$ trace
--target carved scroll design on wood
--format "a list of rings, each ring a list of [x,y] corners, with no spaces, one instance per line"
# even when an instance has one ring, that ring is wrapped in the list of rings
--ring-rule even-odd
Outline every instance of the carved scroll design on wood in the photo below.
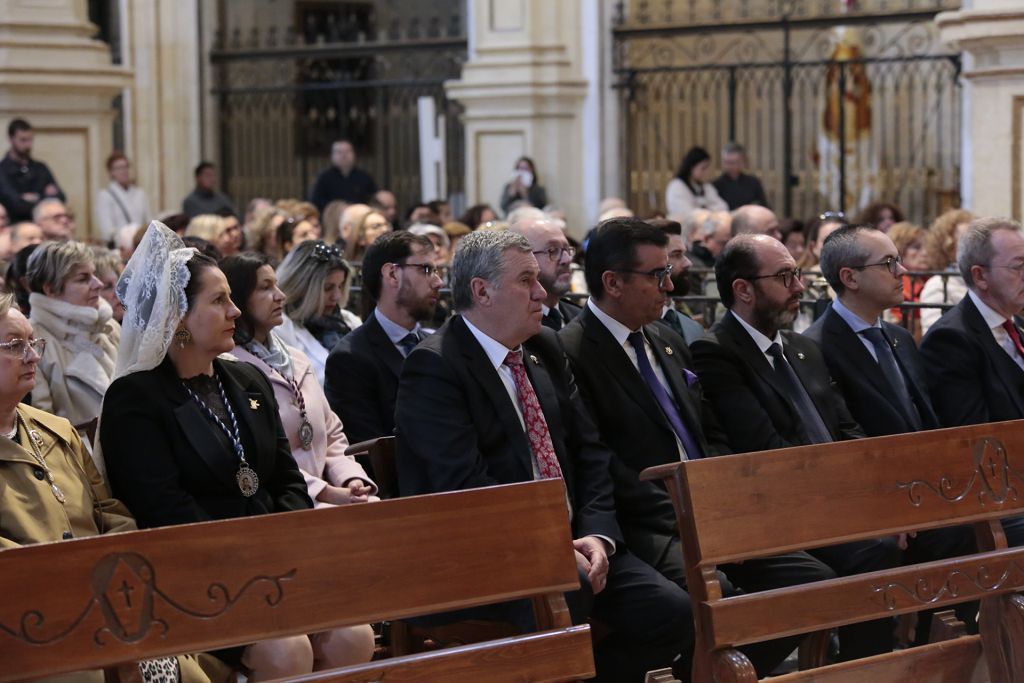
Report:
[[[974,469],[969,479],[962,486],[958,486],[955,479],[945,476],[941,477],[937,484],[924,480],[913,480],[909,482],[897,482],[897,489],[908,491],[911,503],[916,507],[924,503],[924,493],[930,492],[946,502],[955,503],[966,499],[978,485],[977,495],[980,504],[984,506],[988,500],[998,505],[1010,501],[1016,501],[1021,497],[1012,480],[1024,484],[1024,475],[1011,466],[1005,447],[1000,440],[994,437],[985,437],[975,442],[973,452]]]
[[[78,616],[65,628],[47,634],[47,619],[38,609],[24,612],[16,628],[0,623],[0,632],[31,645],[46,645],[60,641],[76,630],[94,610],[99,610],[104,624],[93,633],[93,641],[100,646],[106,645],[104,634],[110,634],[120,642],[133,643],[145,638],[155,624],[167,633],[169,625],[154,612],[157,600],[180,613],[198,619],[214,619],[227,613],[250,589],[263,591],[262,598],[270,608],[278,605],[284,597],[284,582],[294,578],[298,570],[294,569],[277,576],[260,575],[250,578],[233,593],[223,582],[212,582],[206,589],[207,605],[200,607],[191,606],[167,594],[158,586],[155,569],[145,557],[135,553],[115,553],[102,557],[94,567],[90,581],[92,595]]]
[[[873,593],[880,594],[887,609],[892,610],[897,608],[902,594],[919,604],[924,605],[934,604],[947,597],[952,598],[960,597],[963,590],[974,588],[983,593],[998,591],[1006,587],[1019,586],[1024,584],[1024,566],[1016,561],[1007,562],[1003,569],[980,566],[973,574],[960,569],[951,570],[941,582],[933,584],[928,577],[920,577],[910,585],[898,582],[893,582],[872,586]]]

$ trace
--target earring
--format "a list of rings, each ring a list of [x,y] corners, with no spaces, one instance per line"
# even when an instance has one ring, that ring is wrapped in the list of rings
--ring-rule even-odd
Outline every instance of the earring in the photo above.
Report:
[[[190,332],[186,328],[181,328],[175,332],[173,337],[179,348],[184,349],[186,344],[190,342],[192,337]]]

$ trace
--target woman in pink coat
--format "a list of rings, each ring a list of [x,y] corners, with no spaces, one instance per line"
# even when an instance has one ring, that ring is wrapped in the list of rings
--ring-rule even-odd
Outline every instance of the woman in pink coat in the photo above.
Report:
[[[305,476],[308,492],[316,507],[369,501],[378,488],[358,463],[345,453],[348,443],[341,421],[331,409],[306,355],[299,350],[284,344],[272,330],[282,322],[284,295],[277,286],[276,274],[263,254],[247,253],[226,258],[219,263],[230,285],[232,300],[242,312],[236,323],[234,356],[239,360],[251,363],[265,373],[273,388],[283,426],[290,442],[293,456]]]

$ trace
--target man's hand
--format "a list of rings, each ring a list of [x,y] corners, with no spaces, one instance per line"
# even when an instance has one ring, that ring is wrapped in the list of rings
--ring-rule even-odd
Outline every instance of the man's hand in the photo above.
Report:
[[[608,556],[603,540],[593,536],[587,536],[573,541],[573,545],[576,552],[577,565],[580,570],[585,572],[595,595],[599,593],[605,588],[608,569]]]
[[[40,198],[37,193],[28,192],[30,193],[24,193],[20,195],[21,199],[29,203],[34,203],[38,202]]]

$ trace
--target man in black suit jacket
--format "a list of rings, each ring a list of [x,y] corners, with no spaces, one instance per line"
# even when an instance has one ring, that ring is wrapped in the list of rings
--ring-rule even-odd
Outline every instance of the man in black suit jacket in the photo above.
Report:
[[[613,631],[595,650],[599,681],[641,681],[646,670],[669,665],[676,654],[692,649],[693,627],[689,599],[685,592],[628,551],[617,523],[608,468],[610,453],[598,438],[554,333],[541,327],[541,304],[546,294],[536,279],[540,268],[523,236],[508,232],[474,232],[461,242],[451,268],[454,303],[458,313],[407,357],[400,381],[397,408],[397,463],[402,496],[534,480],[543,477],[560,477],[565,483],[578,566],[594,594],[593,613]]]
[[[781,329],[794,321],[804,287],[792,256],[780,241],[766,235],[741,234],[729,241],[716,264],[716,277],[727,314],[701,339],[690,345],[698,375],[719,421],[725,427],[730,447],[736,452],[750,452],[863,437],[863,431],[852,418],[840,394],[832,386],[827,366],[816,344],[804,336]],[[898,566],[899,550],[894,539],[882,539],[816,549],[810,552],[842,576]],[[888,651],[892,643],[892,627],[886,619],[840,628],[841,659],[850,659]]]
[[[838,297],[804,334],[819,345],[833,380],[840,390],[853,417],[868,436],[882,436],[938,428],[939,423],[929,397],[924,365],[911,334],[903,328],[881,320],[881,313],[903,302],[903,276],[907,270],[901,264],[897,248],[885,233],[865,226],[848,226],[835,231],[827,238],[821,252],[821,270]]]
[[[677,297],[685,296],[691,291],[692,283],[691,268],[693,264],[687,255],[688,247],[679,222],[667,219],[654,219],[648,222],[663,231],[668,238],[668,261],[672,268],[671,278],[673,295]],[[705,330],[702,324],[691,317],[689,309],[683,301],[676,303],[672,298],[666,298],[658,323],[682,337],[688,345],[702,336]]]
[[[442,282],[433,266],[433,246],[428,237],[413,235],[405,230],[384,234],[373,243],[364,255],[362,273],[364,290],[376,306],[365,323],[343,338],[329,354],[325,371],[325,393],[332,408],[339,416],[349,441],[353,443],[393,434],[395,403],[400,372],[405,357],[427,334],[419,322],[433,317]]]
[[[673,291],[667,235],[663,231],[637,218],[606,220],[590,237],[586,263],[586,276],[591,297],[580,316],[561,331],[559,337],[568,356],[581,393],[599,428],[601,439],[614,450],[611,467],[618,518],[628,546],[638,556],[680,586],[687,584],[672,500],[659,482],[640,481],[640,473],[648,467],[731,452],[725,438],[708,406],[702,400],[701,388],[691,367],[690,354],[682,338],[657,323],[668,293]],[[728,579],[747,591],[774,588],[832,578],[832,571],[805,553],[792,553],[781,557],[763,558],[723,568]],[[800,637],[744,649],[762,675],[768,675],[798,644]]]
[[[571,284],[571,265],[576,249],[571,246],[561,226],[550,219],[528,215],[517,219],[508,229],[526,238],[537,261],[540,269],[538,280],[546,292],[546,296],[542,305],[542,324],[556,332],[560,330],[580,313],[581,307],[562,297],[569,292]]]
[[[932,326],[921,345],[930,392],[941,426],[948,427],[1024,418],[1024,348],[1019,343],[1024,333],[1013,319],[1024,307],[1024,232],[1018,223],[1004,219],[986,218],[973,221],[958,247],[958,268],[968,287],[968,294]],[[1024,516],[1003,520],[1009,546],[1024,546]]]

